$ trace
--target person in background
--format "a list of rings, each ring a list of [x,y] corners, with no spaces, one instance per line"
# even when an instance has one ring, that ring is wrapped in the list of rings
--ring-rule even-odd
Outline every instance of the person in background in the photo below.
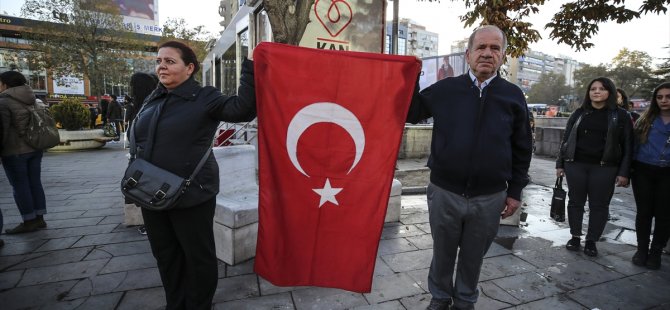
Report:
[[[640,115],[636,112],[632,110],[632,103],[630,102],[628,97],[626,93],[623,89],[619,88],[617,88],[617,105],[621,108],[629,112],[631,116],[633,123],[634,123],[639,119]]]
[[[130,126],[139,150],[137,157],[182,177],[187,177],[193,172],[194,166],[211,146],[216,129],[220,121],[233,122],[251,121],[256,115],[256,105],[252,62],[245,59],[242,66],[238,96],[224,96],[214,86],[202,87],[194,78],[200,68],[195,52],[188,46],[176,40],[160,44],[156,58],[156,71],[160,84],[144,102],[145,106]],[[165,291],[168,309],[210,309],[218,280],[218,263],[215,251],[213,221],[216,204],[216,195],[219,190],[219,171],[214,155],[210,153],[205,165],[193,179],[193,183],[183,195],[175,208],[164,211],[154,211],[142,208],[142,213],[152,252],[156,260]],[[160,110],[153,141],[149,141],[149,128],[156,111]]]
[[[604,77],[599,77],[589,83],[583,103],[580,108],[574,111],[568,121],[557,160],[556,165],[557,176],[566,176],[568,187],[568,220],[572,237],[565,247],[572,252],[580,250],[584,209],[587,199],[589,203],[589,222],[584,249],[584,253],[589,256],[597,256],[598,252],[596,245],[604,230],[609,215],[609,205],[615,186],[627,188],[629,180],[629,171],[632,158],[633,136],[631,119],[628,112],[618,107],[616,101],[616,89],[612,81]]]
[[[98,107],[99,109],[99,114],[101,115],[101,119],[103,127],[107,124],[107,113],[109,104],[109,100],[107,99],[101,99]]]
[[[14,71],[7,71],[0,74],[0,122],[2,126],[2,135],[1,139],[2,149],[0,153],[2,164],[8,180],[12,187],[14,199],[23,219],[22,223],[11,229],[6,230],[6,234],[14,234],[31,232],[48,227],[43,217],[47,212],[45,195],[41,181],[41,166],[43,151],[35,149],[28,145],[22,137],[28,126],[30,109],[37,105],[45,106],[42,102],[37,100],[32,89],[27,84],[27,80],[21,73]]]
[[[91,104],[89,104],[88,107],[90,119],[90,122],[89,126],[91,129],[95,129],[96,127],[96,123],[98,115],[98,109]]]
[[[645,266],[651,269],[659,269],[661,265],[661,254],[670,237],[670,83],[659,84],[654,90],[651,102],[636,124],[635,129],[635,139],[636,143],[632,174],[632,186],[637,208],[635,224],[637,240],[637,250],[632,259],[634,265]],[[653,237],[650,247],[650,238],[652,223],[655,219]]]
[[[123,118],[123,108],[121,104],[117,100],[117,95],[111,95],[112,100],[109,104],[107,111],[106,118],[107,118],[107,122],[111,123],[115,125],[116,136],[114,140],[119,142],[120,134],[123,130],[122,124]]]
[[[124,97],[123,108],[125,113],[124,116],[123,120],[124,122],[122,127],[127,128],[129,123],[131,122],[137,112],[135,108],[135,104],[132,99],[129,95],[125,95]]]
[[[433,136],[428,164],[431,170],[427,193],[430,225],[433,242],[433,255],[428,277],[428,287],[432,297],[428,309],[473,309],[478,297],[478,282],[484,256],[496,236],[501,218],[508,218],[521,206],[521,191],[529,182],[528,171],[532,154],[532,140],[528,110],[524,95],[519,87],[501,78],[497,72],[502,64],[507,46],[506,35],[496,26],[488,25],[477,28],[470,36],[466,53],[469,70],[466,74],[456,77],[448,77],[433,84],[419,93],[417,85],[409,111],[407,121],[413,123],[431,116],[434,118]],[[458,260],[456,276],[454,281],[454,270],[458,254]]]

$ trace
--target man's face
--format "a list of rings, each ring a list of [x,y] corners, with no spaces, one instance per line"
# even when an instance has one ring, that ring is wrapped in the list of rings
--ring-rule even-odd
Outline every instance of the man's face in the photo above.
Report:
[[[501,33],[494,29],[485,29],[477,32],[474,37],[472,47],[466,51],[466,58],[471,70],[480,82],[485,80],[493,76],[502,64],[503,54],[504,56],[503,45],[503,38]]]

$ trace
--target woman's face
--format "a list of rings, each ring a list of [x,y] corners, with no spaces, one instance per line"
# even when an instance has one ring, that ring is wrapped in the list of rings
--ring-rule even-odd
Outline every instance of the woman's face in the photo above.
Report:
[[[619,91],[617,91],[617,102],[618,106],[622,106],[623,104],[623,97]]]
[[[596,81],[591,84],[591,86],[589,90],[589,96],[592,102],[598,104],[605,103],[607,99],[609,96],[609,92],[600,81]]]
[[[670,112],[670,89],[666,88],[662,88],[657,91],[655,99],[661,111],[666,112]]]
[[[160,82],[169,90],[174,89],[185,81],[189,79],[194,70],[194,64],[188,64],[187,66],[181,58],[181,54],[178,49],[170,47],[164,47],[159,49],[156,61],[156,73],[158,76]]]

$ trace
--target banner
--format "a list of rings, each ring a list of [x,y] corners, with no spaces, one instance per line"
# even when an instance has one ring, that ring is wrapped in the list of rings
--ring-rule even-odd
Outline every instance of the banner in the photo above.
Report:
[[[255,77],[258,112],[259,142],[259,228],[255,272],[277,286],[318,286],[339,288],[359,292],[370,292],[376,255],[390,192],[396,159],[408,108],[420,68],[419,61],[414,57],[311,49],[272,43],[262,43],[254,49]]]

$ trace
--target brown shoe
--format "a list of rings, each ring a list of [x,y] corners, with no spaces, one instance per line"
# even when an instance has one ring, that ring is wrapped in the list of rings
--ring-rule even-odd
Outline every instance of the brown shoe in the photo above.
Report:
[[[25,221],[25,222],[19,224],[19,225],[12,229],[7,229],[5,230],[6,234],[16,234],[32,232],[38,230],[39,223],[34,219],[34,220]]]

